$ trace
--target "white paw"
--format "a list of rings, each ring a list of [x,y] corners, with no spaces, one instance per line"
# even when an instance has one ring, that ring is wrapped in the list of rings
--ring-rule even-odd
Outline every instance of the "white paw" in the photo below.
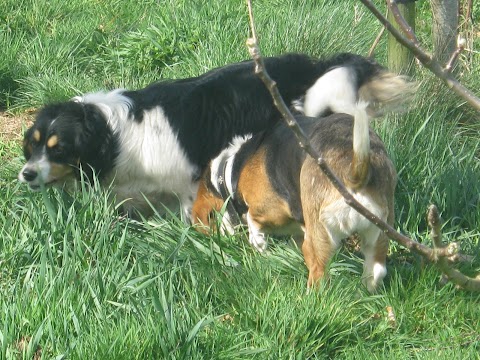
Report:
[[[370,293],[374,293],[377,289],[382,283],[385,276],[387,272],[385,265],[379,263],[375,263],[372,269],[368,269],[364,273],[362,277],[362,282]]]
[[[267,246],[268,245],[264,234],[258,233],[254,236],[250,231],[249,238],[249,243],[258,251],[262,253],[266,250]]]
[[[267,243],[265,238],[265,234],[260,231],[255,224],[252,219],[249,212],[247,214],[247,221],[249,233],[249,243],[254,247],[260,252],[264,252],[265,251],[267,247]]]

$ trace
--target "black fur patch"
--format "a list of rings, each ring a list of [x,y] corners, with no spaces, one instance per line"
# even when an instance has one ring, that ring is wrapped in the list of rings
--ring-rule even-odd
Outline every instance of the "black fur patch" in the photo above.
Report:
[[[76,169],[77,177],[80,178],[80,168],[88,179],[92,181],[93,168],[99,177],[106,175],[114,166],[114,161],[118,153],[118,141],[98,108],[94,105],[69,101],[69,102],[47,105],[39,112],[33,127],[28,130],[25,136],[27,143],[32,145],[32,154],[25,153],[27,160],[32,156],[38,156],[44,145],[44,141],[54,134],[58,137],[58,145],[46,150],[48,158],[52,162],[71,165]],[[38,143],[31,139],[35,130],[40,131],[42,141]]]

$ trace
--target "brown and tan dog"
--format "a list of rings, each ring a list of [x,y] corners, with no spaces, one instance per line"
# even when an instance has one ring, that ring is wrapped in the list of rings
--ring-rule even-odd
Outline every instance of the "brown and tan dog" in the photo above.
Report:
[[[388,248],[388,240],[382,232],[354,209],[350,207],[321,171],[315,161],[300,148],[293,134],[285,125],[279,124],[273,128],[252,137],[238,138],[213,161],[203,176],[193,208],[192,222],[212,226],[210,215],[224,206],[225,200],[230,200],[222,220],[227,231],[232,232],[236,214],[247,222],[249,231],[249,242],[260,251],[266,250],[265,234],[302,235],[304,239],[302,249],[309,272],[308,283],[309,288],[324,276],[327,264],[343,239],[356,233],[361,241],[361,249],[365,259],[362,280],[371,293],[381,284],[386,274],[386,259]],[[390,224],[394,222],[394,191],[396,184],[396,172],[381,140],[370,128],[365,104],[358,104],[353,117],[346,114],[335,114],[321,119],[304,117],[298,117],[299,123],[309,138],[312,145],[321,155],[336,175],[340,178],[355,197],[359,201],[372,212]]]

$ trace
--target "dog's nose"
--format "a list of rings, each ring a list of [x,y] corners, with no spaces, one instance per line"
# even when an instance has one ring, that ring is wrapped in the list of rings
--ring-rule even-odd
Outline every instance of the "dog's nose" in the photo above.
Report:
[[[37,177],[38,173],[33,169],[26,168],[22,173],[23,176],[26,181],[30,182],[34,180]]]

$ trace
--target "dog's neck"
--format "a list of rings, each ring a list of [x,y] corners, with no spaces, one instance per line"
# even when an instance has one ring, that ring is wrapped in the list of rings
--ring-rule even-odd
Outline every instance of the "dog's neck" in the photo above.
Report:
[[[235,226],[241,224],[242,213],[245,207],[242,200],[237,197],[237,187],[238,179],[234,179],[233,170],[237,153],[245,142],[246,142],[253,136],[250,134],[240,137],[235,137],[227,148],[222,151],[217,157],[213,159],[210,168],[210,182],[216,191],[226,203],[225,209],[230,225]]]
[[[244,136],[234,138],[227,148],[226,148],[216,157],[212,160],[211,167],[211,182],[217,192],[223,195],[226,192],[228,196],[234,196],[236,191],[236,182],[232,175],[233,173],[233,167],[237,153],[243,144],[249,140],[252,136],[250,133]]]
[[[109,122],[108,118],[102,110],[100,110],[97,104],[80,101],[74,98],[74,101],[81,103],[84,111],[83,129],[81,141],[81,150],[77,165],[78,172],[77,177],[81,178],[82,174],[92,183],[94,172],[100,180],[112,171],[115,160],[118,154],[119,148],[118,138],[115,131]]]

